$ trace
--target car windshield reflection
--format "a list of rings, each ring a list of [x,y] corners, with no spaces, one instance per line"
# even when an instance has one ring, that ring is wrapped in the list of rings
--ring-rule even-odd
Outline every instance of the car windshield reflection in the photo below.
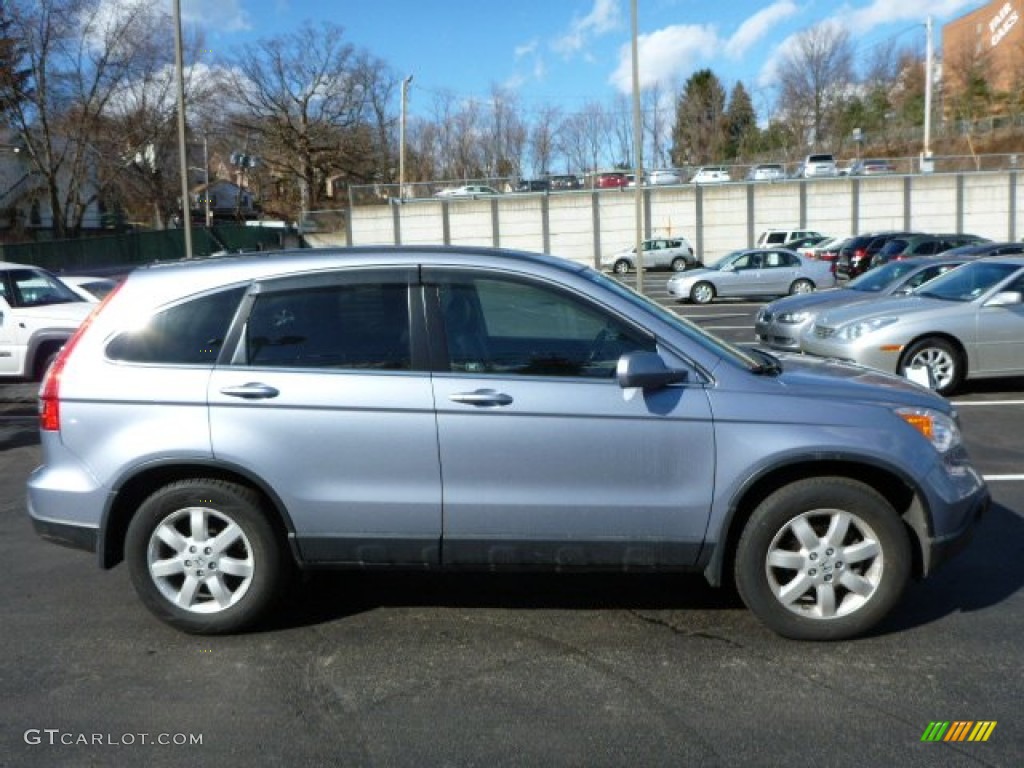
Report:
[[[1015,264],[977,262],[946,273],[927,284],[927,289],[917,291],[915,295],[953,302],[969,302],[986,293],[996,285],[1020,270],[1019,266]]]

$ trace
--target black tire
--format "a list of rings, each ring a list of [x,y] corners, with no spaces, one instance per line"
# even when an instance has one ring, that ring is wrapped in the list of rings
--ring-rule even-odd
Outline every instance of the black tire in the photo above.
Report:
[[[892,506],[872,488],[848,478],[824,477],[797,481],[776,491],[757,506],[742,533],[735,554],[735,582],[743,602],[767,626],[784,637],[801,640],[841,640],[864,634],[885,616],[900,599],[910,576],[911,552],[908,531]],[[847,521],[845,532],[839,532],[839,522]]]
[[[142,503],[129,525],[125,542],[125,552],[134,588],[147,608],[163,621],[187,632],[199,634],[223,634],[247,629],[264,617],[286,586],[293,564],[283,542],[269,521],[261,498],[250,488],[222,480],[197,478],[174,482],[157,490]],[[238,530],[219,542],[217,536],[225,532],[233,523]],[[175,604],[175,596],[185,604]]]
[[[684,271],[690,267],[689,262],[683,257],[676,257],[671,263],[671,267],[672,271],[676,272],[680,272]]]
[[[950,395],[960,387],[964,378],[964,366],[962,354],[951,342],[941,338],[933,337],[919,340],[908,347],[901,358],[898,371],[905,376],[907,369],[919,365],[930,369],[934,390],[944,396]]]
[[[613,267],[613,271],[617,274],[623,275],[628,273],[631,268],[630,264],[627,260],[621,259],[616,261]]]
[[[790,287],[790,295],[809,293],[815,291],[815,286],[813,282],[805,278],[801,278],[794,281]]]
[[[690,300],[696,304],[707,304],[714,300],[716,294],[714,286],[710,283],[705,281],[701,281],[692,286],[690,293]]]
[[[32,373],[34,381],[41,381],[49,368],[58,356],[62,348],[62,345],[48,347],[41,350],[37,354],[34,369]]]

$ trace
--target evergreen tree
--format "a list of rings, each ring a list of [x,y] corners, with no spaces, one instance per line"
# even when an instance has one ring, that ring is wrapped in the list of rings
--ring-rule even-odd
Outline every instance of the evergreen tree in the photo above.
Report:
[[[726,93],[718,77],[708,68],[696,72],[688,79],[678,103],[673,138],[672,159],[677,168],[689,165],[703,165],[720,161],[725,153],[726,143]]]
[[[731,160],[746,157],[756,142],[758,130],[756,113],[750,96],[742,82],[737,82],[731,92],[726,117],[727,133],[728,137],[726,155]]]

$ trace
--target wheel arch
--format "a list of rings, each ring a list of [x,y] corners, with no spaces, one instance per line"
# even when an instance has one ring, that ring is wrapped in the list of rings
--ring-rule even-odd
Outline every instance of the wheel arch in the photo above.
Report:
[[[938,331],[928,331],[918,335],[905,344],[900,353],[897,372],[902,365],[904,358],[908,350],[918,343],[927,339],[940,339],[952,345],[964,366],[963,378],[966,379],[971,369],[971,361],[966,347],[959,338],[949,333]]]
[[[823,460],[799,461],[769,467],[750,477],[731,502],[721,537],[715,542],[704,570],[705,577],[713,586],[719,586],[731,579],[737,545],[745,527],[755,508],[773,492],[795,481],[819,477],[840,477],[860,482],[875,490],[893,506],[907,527],[913,555],[912,574],[919,577],[925,570],[924,538],[931,533],[930,516],[914,480],[891,469],[857,457],[837,457]]]
[[[298,562],[298,553],[294,543],[294,526],[281,499],[258,478],[240,468],[215,462],[194,461],[152,464],[146,465],[119,481],[106,507],[101,524],[97,552],[100,567],[106,569],[112,568],[124,559],[124,545],[129,524],[140,504],[155,491],[167,484],[186,479],[207,478],[235,483],[250,488],[259,495],[270,512],[269,519],[276,532],[289,547],[294,559]]]

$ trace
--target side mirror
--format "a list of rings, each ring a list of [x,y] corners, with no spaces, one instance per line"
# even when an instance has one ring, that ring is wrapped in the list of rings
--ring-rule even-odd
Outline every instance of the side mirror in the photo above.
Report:
[[[985,306],[1010,306],[1019,305],[1024,302],[1024,294],[1019,291],[1000,291],[987,301]]]
[[[632,388],[655,389],[664,387],[671,384],[686,382],[688,378],[688,371],[670,369],[656,353],[644,351],[625,353],[618,360],[616,374],[619,386],[623,388]]]

